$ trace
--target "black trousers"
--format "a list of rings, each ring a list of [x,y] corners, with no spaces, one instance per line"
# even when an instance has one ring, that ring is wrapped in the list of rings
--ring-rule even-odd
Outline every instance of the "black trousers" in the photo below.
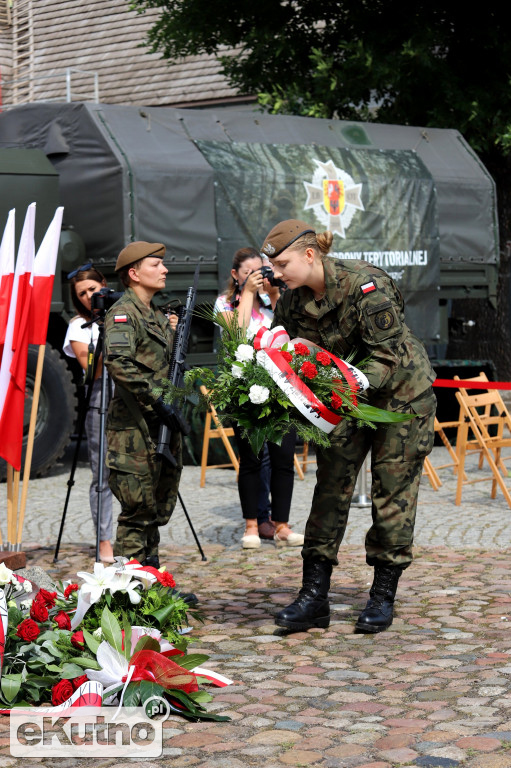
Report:
[[[271,442],[267,442],[271,466],[271,479],[270,486],[272,505],[272,520],[277,523],[288,523],[291,504],[294,480],[294,457],[296,438],[296,434],[293,430],[283,440],[281,446]],[[257,457],[252,450],[249,441],[241,437],[239,428],[235,425],[234,432],[240,459],[239,478],[238,484],[241,507],[244,519],[257,519],[258,499],[260,487],[260,472],[263,451]]]

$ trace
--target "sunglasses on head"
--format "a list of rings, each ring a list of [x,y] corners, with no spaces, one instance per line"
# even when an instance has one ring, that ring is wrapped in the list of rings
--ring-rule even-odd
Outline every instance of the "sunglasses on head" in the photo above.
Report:
[[[80,266],[67,274],[67,278],[68,280],[73,278],[76,277],[79,272],[85,271],[92,268],[94,263],[90,262]]]

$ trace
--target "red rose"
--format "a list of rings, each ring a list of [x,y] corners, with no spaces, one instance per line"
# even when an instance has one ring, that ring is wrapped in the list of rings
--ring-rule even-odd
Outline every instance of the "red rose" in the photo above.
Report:
[[[331,405],[332,409],[336,410],[341,408],[343,405],[343,401],[339,395],[334,391],[332,391]]]
[[[330,358],[326,352],[321,351],[316,354],[316,361],[320,363],[321,365],[326,366],[330,365],[331,361],[330,362]]]
[[[48,620],[48,610],[44,602],[36,596],[36,597],[32,603],[30,610],[30,617],[35,620],[39,622],[44,622]]]
[[[72,695],[74,690],[71,681],[66,679],[67,680],[62,680],[58,683],[52,688],[52,703],[55,707],[63,703]]]
[[[73,689],[75,690],[85,683],[88,682],[88,678],[86,674],[83,675],[73,679],[72,681]]]
[[[301,365],[300,370],[306,378],[310,379],[314,379],[318,375],[318,371],[316,366],[310,362],[306,361]]]
[[[47,608],[53,608],[55,604],[57,596],[57,592],[51,592],[41,587],[35,598],[37,600],[43,603]]]
[[[40,629],[37,623],[31,619],[26,619],[20,623],[17,628],[16,635],[22,639],[29,642],[36,639],[40,633]]]
[[[176,586],[175,581],[171,573],[165,572],[161,572],[163,573],[158,573],[157,578],[159,583],[166,587],[174,588]]]
[[[83,631],[80,630],[75,632],[71,637],[71,644],[76,648],[80,650],[84,648],[85,642],[84,638]]]
[[[64,598],[67,600],[71,594],[75,591],[79,590],[79,588],[78,584],[69,584],[66,588],[64,592]]]
[[[71,624],[69,616],[65,611],[61,610],[56,614],[53,618],[57,625],[59,629],[70,630],[71,628]]]
[[[292,361],[293,357],[293,356],[290,352],[282,350],[281,349],[281,354],[285,361],[289,363]]]
[[[294,350],[295,354],[303,356],[306,356],[310,354],[309,350],[307,346],[299,342],[294,345]]]

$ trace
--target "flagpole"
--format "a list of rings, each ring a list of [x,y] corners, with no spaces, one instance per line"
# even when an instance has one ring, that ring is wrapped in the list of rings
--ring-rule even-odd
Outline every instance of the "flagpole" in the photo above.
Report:
[[[17,521],[16,550],[21,550],[22,535],[30,475],[36,424],[42,377],[45,349],[45,345],[39,345],[31,411],[28,435],[25,458],[22,491],[19,515]]]
[[[9,551],[15,551],[16,529],[16,522],[19,497],[19,486],[20,474],[19,470],[15,470],[11,467],[12,476],[11,487],[11,495],[10,516],[8,506],[8,538],[7,547]]]

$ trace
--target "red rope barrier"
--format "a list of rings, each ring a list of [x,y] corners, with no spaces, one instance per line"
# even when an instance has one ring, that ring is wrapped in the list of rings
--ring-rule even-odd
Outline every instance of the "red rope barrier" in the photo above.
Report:
[[[488,389],[511,390],[511,382],[476,381],[464,380],[437,379],[433,383],[432,387],[475,389],[490,390]]]

